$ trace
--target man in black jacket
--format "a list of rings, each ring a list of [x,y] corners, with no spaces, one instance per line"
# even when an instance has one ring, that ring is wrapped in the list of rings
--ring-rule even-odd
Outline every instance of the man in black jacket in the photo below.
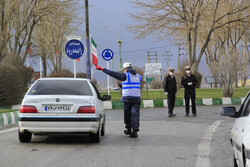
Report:
[[[173,117],[176,116],[173,112],[175,104],[175,100],[177,92],[177,87],[176,89],[177,82],[176,84],[176,79],[173,75],[175,69],[173,68],[169,68],[168,70],[168,74],[166,75],[164,79],[164,83],[163,88],[164,86],[164,91],[168,98],[168,111],[169,117]]]
[[[191,98],[192,106],[192,110],[193,116],[195,116],[197,115],[196,110],[195,87],[197,83],[197,79],[195,75],[191,73],[191,68],[190,66],[186,66],[185,69],[186,74],[182,76],[181,83],[184,86],[185,90],[185,102],[186,116],[189,116],[189,108],[190,96]]]

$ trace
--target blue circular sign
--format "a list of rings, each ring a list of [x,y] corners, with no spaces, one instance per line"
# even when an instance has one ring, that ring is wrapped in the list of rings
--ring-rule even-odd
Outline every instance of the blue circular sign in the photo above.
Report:
[[[112,50],[110,49],[105,49],[104,51],[103,49],[102,55],[103,59],[107,61],[109,61],[113,58],[113,54],[114,55]]]
[[[64,50],[65,48],[65,53],[69,58],[74,59],[78,59],[83,56],[84,52],[84,47],[81,41],[80,41],[76,39],[71,39],[73,40],[69,40],[66,44]]]

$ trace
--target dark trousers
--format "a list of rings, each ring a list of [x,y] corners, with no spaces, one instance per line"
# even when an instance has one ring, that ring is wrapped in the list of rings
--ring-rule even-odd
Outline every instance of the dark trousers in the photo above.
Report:
[[[185,104],[186,114],[189,114],[189,106],[190,98],[191,96],[192,109],[192,113],[195,114],[196,114],[196,102],[195,98],[196,100],[195,92],[195,88],[185,88]]]
[[[168,98],[168,114],[173,114],[173,112],[175,104],[175,99],[176,99],[175,95],[175,91],[169,91],[167,96]]]
[[[132,103],[124,102],[123,109],[124,107],[124,118],[125,128],[128,129],[132,129],[134,131],[139,131],[139,127],[140,123],[139,124],[140,118],[140,103]]]

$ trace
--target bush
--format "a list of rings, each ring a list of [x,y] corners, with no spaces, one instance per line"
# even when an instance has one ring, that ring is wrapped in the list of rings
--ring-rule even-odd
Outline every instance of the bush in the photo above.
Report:
[[[25,85],[25,82],[19,69],[14,66],[3,63],[0,63],[0,105],[7,105],[20,104],[22,98],[24,93],[27,91],[27,85]]]
[[[32,69],[28,68],[25,66],[20,66],[19,68],[18,66],[19,73],[20,71],[21,78],[22,78],[24,83],[22,84],[26,85],[30,82],[33,76],[33,74]]]
[[[70,70],[66,69],[62,69],[61,71],[54,73],[51,74],[47,77],[54,78],[60,77],[63,78],[73,78],[74,76],[74,75]]]
[[[6,56],[5,56],[1,62],[1,64],[6,64],[7,66],[7,64],[16,68],[19,72],[19,75],[20,73],[22,80],[23,78],[23,83],[25,86],[31,81],[33,74],[32,70],[23,65],[22,59],[17,55],[16,54],[11,52],[12,53],[10,53]]]
[[[161,87],[161,82],[159,81],[152,81],[151,84],[151,89],[160,89]]]
[[[183,62],[182,60],[179,71],[176,71],[175,74],[176,79],[177,83],[177,89],[183,88],[183,86],[181,84],[181,79],[184,74],[185,76],[185,68],[184,70],[185,66],[189,65],[188,64],[188,62],[189,61],[185,60]],[[200,88],[202,80],[202,76],[203,77],[201,73],[198,72],[195,74],[197,78],[197,81],[196,88]]]

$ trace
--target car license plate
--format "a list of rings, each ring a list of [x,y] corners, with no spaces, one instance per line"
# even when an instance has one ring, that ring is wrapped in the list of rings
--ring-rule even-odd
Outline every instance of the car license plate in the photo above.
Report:
[[[69,106],[45,106],[44,109],[44,111],[71,111],[71,107]]]

